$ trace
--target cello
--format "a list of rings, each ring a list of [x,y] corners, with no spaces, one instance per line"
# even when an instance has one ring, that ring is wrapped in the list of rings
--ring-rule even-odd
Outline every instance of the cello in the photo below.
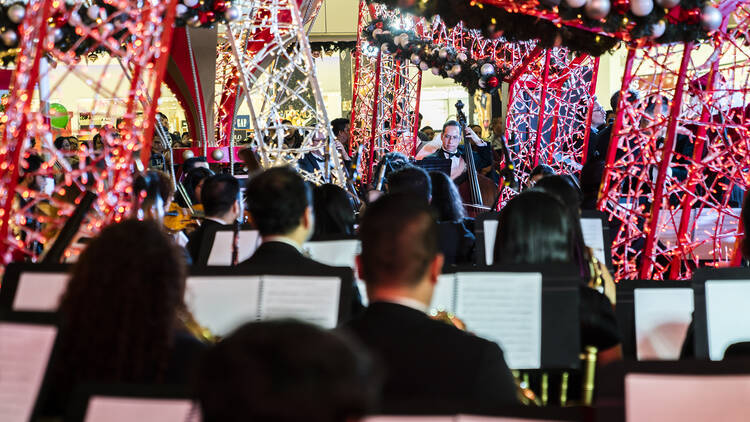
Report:
[[[467,123],[467,118],[463,111],[464,106],[463,102],[459,100],[455,105],[457,113],[457,120],[460,126],[461,135],[464,141],[464,158],[467,169],[465,175],[458,178],[456,182],[459,192],[464,202],[463,204],[467,212],[467,216],[472,217],[487,211],[491,211],[498,191],[498,186],[488,177],[478,173],[472,152],[471,141],[466,139],[465,134]]]

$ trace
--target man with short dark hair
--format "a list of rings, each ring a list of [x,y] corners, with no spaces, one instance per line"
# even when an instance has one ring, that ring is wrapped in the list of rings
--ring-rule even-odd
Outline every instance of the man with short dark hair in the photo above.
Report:
[[[194,168],[201,167],[208,169],[210,169],[209,165],[205,156],[199,156],[197,157],[192,157],[185,160],[182,165],[182,174],[184,175],[189,171]]]
[[[405,194],[412,195],[413,198],[422,200],[426,203],[430,203],[432,192],[431,180],[428,173],[424,169],[412,165],[408,165],[390,174],[387,179],[389,194]]]
[[[359,339],[383,362],[387,373],[383,393],[383,403],[386,407],[409,400],[430,405],[438,401],[449,408],[444,411],[468,411],[517,404],[515,383],[497,344],[462,331],[450,325],[433,320],[426,314],[443,264],[443,257],[438,248],[438,227],[427,204],[421,201],[415,201],[407,195],[387,195],[367,208],[360,227],[362,250],[357,259],[360,278],[366,282],[370,305],[363,314],[346,325],[346,330]],[[430,411],[426,408],[413,411]]]
[[[214,233],[219,226],[232,224],[242,215],[242,208],[239,181],[234,177],[228,174],[217,174],[207,178],[203,183],[201,193],[201,203],[204,207],[205,217],[199,228],[190,235],[186,248],[195,264],[202,265],[198,260],[202,243],[209,241],[210,235]]]
[[[447,159],[451,160],[451,172],[450,177],[455,180],[465,174],[467,169],[467,164],[464,158],[464,152],[467,145],[460,145],[462,139],[460,123],[450,120],[443,125],[443,130],[441,134],[442,148],[426,158],[439,159]],[[481,165],[481,163],[492,163],[492,153],[490,145],[482,140],[475,134],[473,130],[467,127],[465,131],[466,138],[472,141],[477,147],[476,151],[472,150],[474,160],[477,165]]]
[[[309,186],[295,170],[289,167],[274,167],[252,178],[246,188],[247,208],[262,239],[262,243],[250,258],[238,265],[261,272],[269,271],[273,274],[283,269],[307,272],[313,275],[319,272],[338,272],[342,278],[342,289],[350,289],[352,298],[351,314],[356,316],[362,309],[360,296],[354,281],[353,273],[350,268],[327,266],[302,255],[302,246],[312,236],[314,225],[314,217],[312,205],[312,191]]]

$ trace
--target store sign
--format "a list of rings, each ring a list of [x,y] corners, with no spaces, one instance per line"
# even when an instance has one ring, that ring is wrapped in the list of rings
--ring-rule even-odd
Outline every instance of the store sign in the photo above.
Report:
[[[232,136],[234,144],[237,144],[244,143],[248,135],[248,131],[244,130],[234,130]]]
[[[235,129],[245,129],[245,130],[250,128],[250,124],[249,115],[236,115],[234,121],[234,125]]]

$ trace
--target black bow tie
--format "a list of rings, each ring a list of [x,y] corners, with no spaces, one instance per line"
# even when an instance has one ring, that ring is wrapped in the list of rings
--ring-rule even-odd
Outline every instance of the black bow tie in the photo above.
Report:
[[[461,157],[461,154],[457,151],[452,153],[447,151],[443,150],[443,152],[447,157],[449,159],[453,157]]]

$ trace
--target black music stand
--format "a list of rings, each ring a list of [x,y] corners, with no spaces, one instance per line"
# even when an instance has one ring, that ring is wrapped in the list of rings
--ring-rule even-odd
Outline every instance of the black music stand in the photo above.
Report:
[[[451,159],[433,158],[425,158],[425,159],[417,161],[414,164],[428,172],[435,171],[442,172],[450,177],[451,173]]]

